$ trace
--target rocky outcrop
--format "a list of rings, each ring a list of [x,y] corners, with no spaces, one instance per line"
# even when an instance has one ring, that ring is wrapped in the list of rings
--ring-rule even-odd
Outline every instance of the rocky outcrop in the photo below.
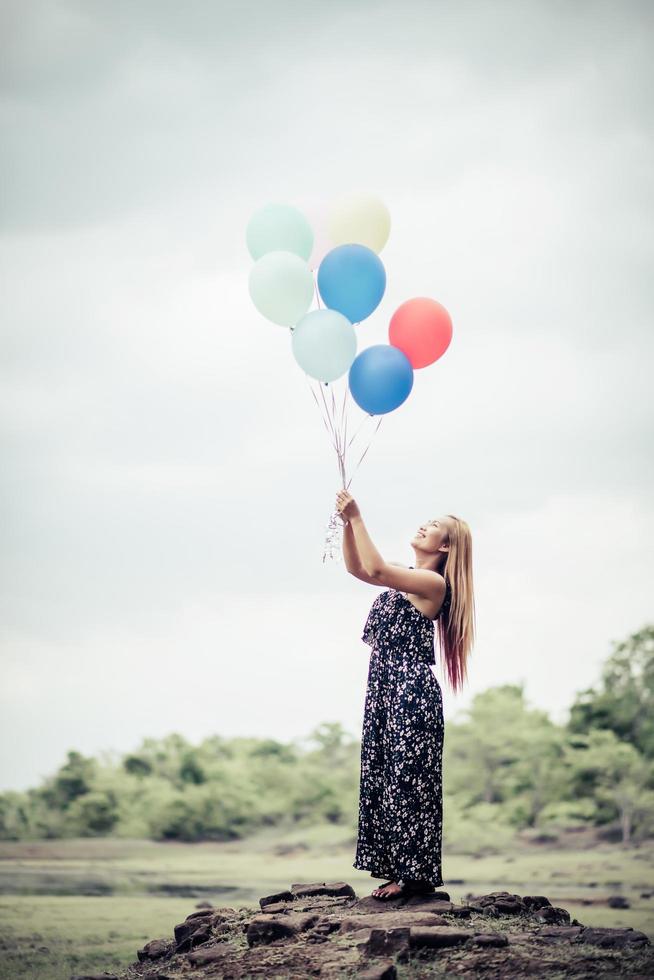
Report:
[[[206,902],[173,929],[173,938],[154,939],[138,951],[138,959],[119,979],[175,980],[190,977],[238,980],[260,976],[266,980],[306,980],[310,977],[329,978],[359,977],[363,980],[394,980],[403,964],[421,963],[421,977],[448,975],[496,978],[522,977],[532,974],[542,977],[590,978],[624,976],[638,978],[654,976],[654,955],[648,936],[634,929],[586,927],[543,896],[522,896],[502,891],[467,896],[463,903],[453,903],[447,891],[380,902],[372,897],[358,898],[351,886],[343,882],[294,883],[288,890],[260,898],[260,910],[206,907]]]

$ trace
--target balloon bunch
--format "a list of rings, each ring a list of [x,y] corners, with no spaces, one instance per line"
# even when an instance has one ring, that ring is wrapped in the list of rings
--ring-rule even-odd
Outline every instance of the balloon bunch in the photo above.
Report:
[[[353,475],[347,480],[346,453],[360,430],[347,442],[348,419],[346,409],[348,392],[369,419],[380,415],[373,438],[384,415],[398,408],[408,397],[413,387],[414,371],[434,363],[447,350],[452,338],[452,322],[446,309],[434,299],[419,297],[407,300],[392,314],[388,331],[389,343],[370,346],[358,353],[357,326],[378,308],[386,290],[386,272],[378,253],[384,248],[390,234],[390,214],[382,201],[368,193],[344,196],[311,222],[300,209],[286,204],[269,204],[252,215],[247,227],[246,242],[254,262],[248,282],[251,299],[261,314],[275,324],[290,328],[292,354],[307,376],[329,387],[331,383],[331,408],[320,385],[322,409],[315,390],[311,389],[336,452],[343,488],[349,488]],[[328,523],[324,558],[340,559],[340,536],[343,526],[340,514],[333,512]],[[340,411],[337,407],[333,382],[348,375]],[[367,453],[371,439],[355,469]],[[315,297],[317,309],[310,309]]]

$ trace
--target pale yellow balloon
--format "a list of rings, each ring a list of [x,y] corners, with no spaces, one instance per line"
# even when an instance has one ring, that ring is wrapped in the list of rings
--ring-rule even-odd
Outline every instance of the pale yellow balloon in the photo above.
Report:
[[[381,199],[374,195],[366,193],[353,193],[342,196],[332,203],[328,216],[328,233],[334,247],[343,244],[363,244],[378,254],[383,249],[389,237],[391,220],[389,211]]]

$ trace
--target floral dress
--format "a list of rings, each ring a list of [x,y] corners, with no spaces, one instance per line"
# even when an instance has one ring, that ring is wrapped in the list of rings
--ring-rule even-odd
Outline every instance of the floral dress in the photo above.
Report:
[[[405,594],[394,589],[387,589],[376,597],[370,610],[361,639],[372,647],[370,658],[363,722],[357,847],[353,868],[370,871],[372,877],[397,881],[412,880],[426,881],[435,886],[443,885],[441,866],[442,828],[442,764],[444,725],[441,688],[429,665],[435,665],[434,644],[435,622],[417,609]],[[451,603],[451,586],[446,579],[446,592],[439,618]]]

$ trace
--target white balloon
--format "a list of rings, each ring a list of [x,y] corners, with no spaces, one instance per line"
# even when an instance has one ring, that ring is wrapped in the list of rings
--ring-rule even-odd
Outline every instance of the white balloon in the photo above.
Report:
[[[262,315],[276,324],[291,327],[309,309],[314,297],[314,281],[313,274],[306,261],[293,253],[279,250],[268,252],[256,261],[251,270],[249,278],[249,290],[253,303]]]
[[[329,309],[320,309],[308,312],[301,318],[292,331],[292,348],[295,359],[307,374],[316,379],[325,382],[333,381],[347,372],[356,356],[357,348],[357,339],[355,329],[349,320],[338,311]]]
[[[389,211],[383,201],[375,195],[364,192],[343,195],[334,201],[329,209],[328,230],[333,246],[344,244],[363,244],[378,253],[384,248],[390,233],[391,220]]]

